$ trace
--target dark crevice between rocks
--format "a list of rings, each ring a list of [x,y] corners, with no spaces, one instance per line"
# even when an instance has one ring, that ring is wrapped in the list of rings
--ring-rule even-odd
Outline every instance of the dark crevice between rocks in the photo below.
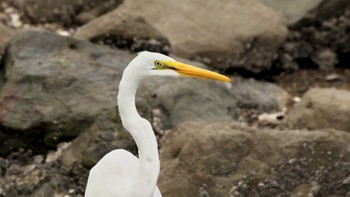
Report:
[[[9,51],[8,53],[9,48],[7,47],[6,46],[2,55],[0,53],[0,92],[2,88],[6,81],[5,74],[5,66],[6,62],[9,62]]]
[[[294,61],[299,65],[299,69],[317,69],[319,66],[315,63],[313,62],[311,58],[307,57],[303,58],[305,57],[301,58],[296,58]]]
[[[348,53],[339,53],[338,56],[339,63],[335,66],[337,67],[342,68],[350,68],[350,52]]]
[[[38,131],[33,130],[26,132],[19,132],[15,130],[6,127],[2,125],[0,125],[0,157],[7,157],[10,153],[19,151],[20,148],[26,150],[30,150],[37,154],[44,153],[46,153],[48,148],[43,139],[44,139],[44,135],[42,134]]]
[[[70,141],[74,139],[74,137],[61,135],[61,133],[46,132],[42,132],[42,127],[37,127],[25,130],[18,131],[13,129],[8,128],[0,124],[0,157],[6,157],[13,152],[16,152],[20,149],[27,150],[31,151],[34,155],[39,154],[45,155],[49,151],[55,151],[58,143]]]

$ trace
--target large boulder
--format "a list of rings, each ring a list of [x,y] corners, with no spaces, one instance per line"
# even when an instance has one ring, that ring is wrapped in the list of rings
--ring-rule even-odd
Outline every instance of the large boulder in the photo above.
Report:
[[[160,152],[161,166],[161,171],[158,185],[163,195],[168,197],[187,196],[259,196],[263,197],[278,196],[349,196],[349,184],[350,156],[349,145],[350,137],[349,133],[333,130],[306,131],[280,130],[268,130],[254,129],[227,122],[218,122],[214,124],[198,123],[187,123],[182,125],[169,135]]]
[[[135,55],[125,51],[114,50],[101,46],[96,46],[90,43],[45,32],[26,32],[18,35],[10,41],[4,57],[2,66],[5,82],[0,92],[0,124],[7,128],[6,132],[9,136],[6,144],[10,145],[16,142],[20,137],[12,134],[19,132],[28,135],[23,140],[28,142],[33,138],[44,140],[44,144],[54,145],[65,137],[71,138],[76,136],[82,131],[90,127],[97,117],[104,113],[115,109],[116,104],[117,86],[125,67]],[[14,142],[11,141],[10,136],[14,137]],[[33,144],[34,148],[39,146]]]
[[[350,115],[350,93],[349,91],[333,89],[324,89],[314,88],[305,93],[300,103],[299,103],[288,113],[287,120],[287,124],[292,127],[301,129],[305,128],[313,130],[318,129],[328,128],[332,128],[345,131],[350,132],[350,123],[349,119]]]
[[[149,23],[170,40],[173,54],[187,58],[197,58],[209,63],[219,69],[226,70],[233,67],[252,72],[257,73],[270,69],[271,63],[275,57],[275,53],[285,38],[287,32],[286,28],[282,23],[281,16],[272,9],[260,2],[255,0],[242,1],[212,1],[204,3],[199,0],[189,2],[184,0],[174,2],[172,1],[152,0],[148,2],[127,0],[115,10],[90,22],[84,27],[84,31],[92,31],[105,28],[113,24],[121,24],[125,18],[143,17]],[[139,37],[144,33],[141,30]],[[123,17],[120,15],[128,15]]]

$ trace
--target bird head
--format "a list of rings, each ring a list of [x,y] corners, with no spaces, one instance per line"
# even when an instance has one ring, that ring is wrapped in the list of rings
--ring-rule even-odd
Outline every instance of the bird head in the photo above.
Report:
[[[139,53],[135,60],[138,61],[143,61],[138,64],[134,64],[144,67],[140,69],[146,69],[148,75],[155,76],[183,76],[187,77],[200,78],[216,80],[227,82],[231,82],[231,79],[225,76],[211,71],[196,67],[177,61],[172,58],[162,54],[151,52],[145,51]]]

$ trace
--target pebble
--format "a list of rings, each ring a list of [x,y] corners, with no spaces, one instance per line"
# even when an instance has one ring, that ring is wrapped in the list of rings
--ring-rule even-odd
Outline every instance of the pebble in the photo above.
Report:
[[[331,73],[333,74],[328,74],[325,78],[325,79],[327,82],[342,81],[343,79],[343,77],[335,73]]]
[[[270,113],[272,114],[264,113],[259,115],[258,118],[259,123],[264,125],[271,124],[275,125],[280,124],[283,119],[284,119],[285,115],[285,111],[280,111],[282,112]]]
[[[301,100],[301,98],[299,97],[294,97],[293,100],[295,103],[299,103]]]

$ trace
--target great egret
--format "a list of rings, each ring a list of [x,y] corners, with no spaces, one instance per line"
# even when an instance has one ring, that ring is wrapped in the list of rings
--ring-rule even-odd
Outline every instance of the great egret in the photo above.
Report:
[[[138,114],[135,104],[135,95],[137,88],[141,82],[148,77],[153,76],[183,76],[199,78],[212,79],[228,82],[231,80],[228,77],[209,71],[178,62],[171,58],[162,54],[144,51],[138,54],[129,64],[125,69],[119,85],[118,103],[119,111],[123,126],[131,135],[135,141],[138,148],[139,158],[123,149],[114,150],[105,155],[90,171],[85,193],[85,197],[160,197],[161,193],[156,185],[160,169],[160,163],[156,138],[150,123]]]

